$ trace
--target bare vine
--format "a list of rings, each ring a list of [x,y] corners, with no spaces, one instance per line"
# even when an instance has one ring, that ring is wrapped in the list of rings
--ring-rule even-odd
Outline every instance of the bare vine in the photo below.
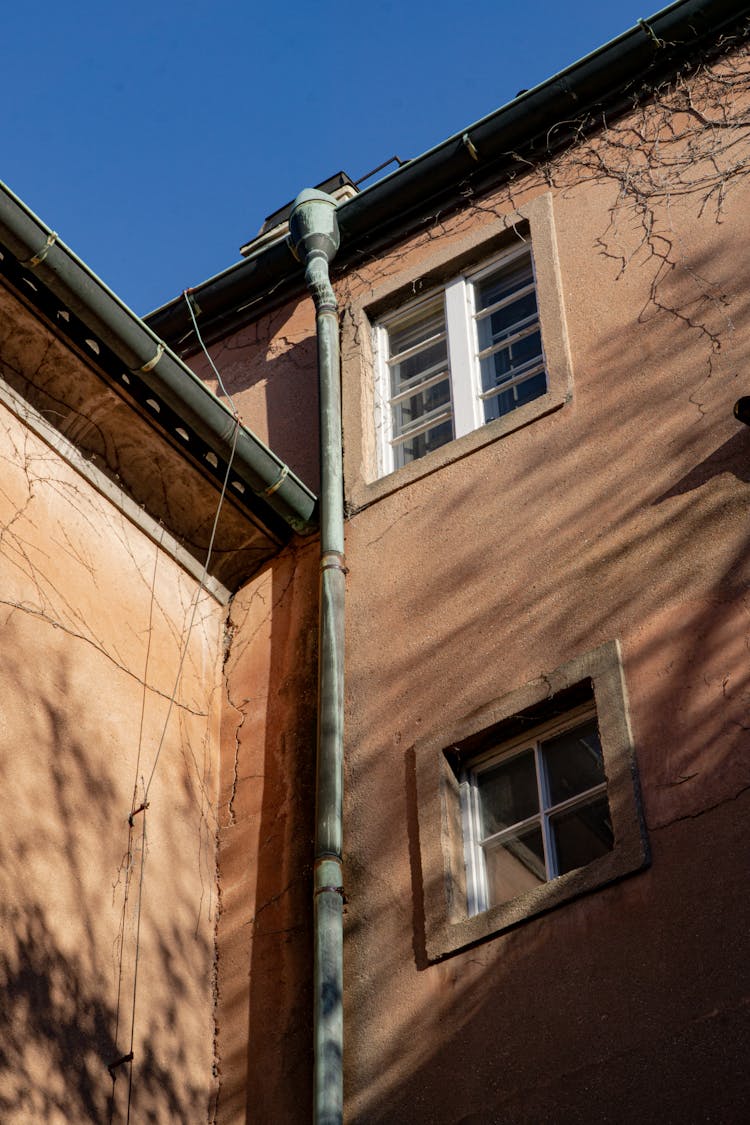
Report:
[[[750,48],[746,42],[748,27],[718,43],[712,56],[682,70],[668,80],[632,92],[630,104],[613,117],[586,113],[576,120],[561,121],[548,131],[541,157],[513,153],[513,165],[500,184],[480,194],[468,179],[460,188],[464,201],[458,213],[432,213],[406,247],[377,258],[379,279],[398,272],[407,254],[438,236],[470,229],[479,216],[493,216],[511,230],[520,224],[520,200],[542,187],[565,194],[583,185],[614,188],[606,227],[595,240],[596,249],[618,266],[618,279],[635,263],[648,269],[648,296],[638,318],[642,321],[655,314],[666,314],[703,339],[706,346],[705,380],[710,378],[723,335],[732,330],[728,296],[720,282],[706,276],[682,242],[675,219],[678,209],[696,222],[710,215],[718,225],[724,221],[732,192],[750,173],[750,150],[746,142],[750,125]],[[340,283],[345,301],[370,283],[376,257],[368,257]],[[690,284],[676,288],[677,278]]]

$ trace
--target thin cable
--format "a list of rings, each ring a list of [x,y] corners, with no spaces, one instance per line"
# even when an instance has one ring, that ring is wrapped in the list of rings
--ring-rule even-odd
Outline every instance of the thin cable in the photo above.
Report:
[[[220,388],[230,402],[235,422],[230,453],[210,536],[206,555],[193,604],[184,644],[182,650],[161,736],[152,768],[144,793],[144,803],[148,800],[148,796],[156,768],[161,754],[187,653],[188,644],[194,623],[200,596],[204,589],[213,550],[219,520],[229,481],[241,424],[234,401],[225,387],[220,374],[208,351],[201,335],[187,291],[183,295],[188,307],[198,341],[212,369],[216,375]]]
[[[188,290],[184,290],[183,295],[186,302],[197,338],[200,345],[216,377],[219,386],[222,392],[229,401],[235,419],[238,419],[238,413],[231,395],[226,388],[224,384],[220,373],[209,353],[205,345],[200,332],[195,315],[192,303],[189,296]]]
[[[133,1054],[138,972],[140,948],[140,930],[143,883],[145,866],[146,829],[146,812],[144,809],[143,814],[141,841],[141,864],[140,869],[136,934],[134,973],[133,984],[130,1041],[129,1051],[131,1056],[129,1067],[127,1107],[126,1123],[129,1123],[132,1100],[132,1089],[134,1068],[132,1058]]]
[[[136,808],[138,781],[142,751],[146,703],[148,673],[153,632],[153,619],[155,599],[155,587],[161,542],[155,545],[148,627],[143,679],[143,689],[139,725],[137,757],[133,792],[128,827],[125,880],[118,957],[118,978],[116,1008],[116,1023],[114,1037],[115,1048],[118,1042],[121,1005],[126,918],[129,899],[132,867],[133,813]],[[116,1070],[112,1070],[112,1092],[109,1121],[112,1125],[115,1109]],[[132,1033],[130,1049],[132,1052]]]
[[[186,657],[200,597],[204,591],[222,507],[227,491],[241,425],[240,418],[233,400],[225,388],[219,372],[209,354],[201,335],[186,290],[184,296],[190,312],[197,338],[208,361],[217,378],[219,385],[231,404],[234,421],[234,428],[230,453],[214,518],[202,572],[193,598],[191,611],[173,687],[151,772],[145,785],[141,810],[131,809],[131,828],[133,811],[143,811],[143,820],[140,875],[139,879],[131,1021],[129,1079],[128,1086],[127,1121],[129,1125],[131,1108],[134,1065],[132,1059],[133,1055],[141,923],[146,847],[146,810],[148,806],[148,796],[164,744],[172,711],[176,698]],[[133,802],[137,791],[137,773]]]
[[[172,692],[170,697],[166,716],[155,758],[144,792],[144,804],[148,799],[148,795],[166,736],[169,720],[175,701],[188,648],[188,644],[194,623],[200,595],[204,590],[204,586],[212,554],[219,519],[228,484],[236,447],[240,426],[239,418],[235,418],[235,424],[232,445],[218,505],[214,519],[204,564],[197,591],[193,599],[191,614]]]

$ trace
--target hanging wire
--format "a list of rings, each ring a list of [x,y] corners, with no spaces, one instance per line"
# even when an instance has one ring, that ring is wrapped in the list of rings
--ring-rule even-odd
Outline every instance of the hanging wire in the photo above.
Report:
[[[189,290],[184,290],[183,295],[187,305],[197,339],[206,358],[217,379],[218,386],[231,405],[231,409],[236,421],[238,418],[238,413],[231,395],[224,385],[221,375],[206,347],[199,329],[195,315],[193,305]]]
[[[149,668],[152,637],[156,579],[160,548],[163,540],[163,534],[159,544],[155,546],[148,625],[139,728],[136,767],[130,814],[128,818],[128,836],[126,856],[126,864],[118,959],[118,977],[114,1044],[118,1041],[121,1005],[125,933],[127,910],[130,893],[131,874],[133,867],[132,851],[134,826],[133,821],[136,806],[144,730],[148,672]],[[112,1124],[115,1107],[115,1094],[116,1070],[113,1066],[110,1071],[113,1083],[109,1119],[110,1125]]]
[[[145,708],[145,682],[135,780],[129,821],[128,854],[130,858],[135,813],[142,813],[141,850],[136,923],[134,968],[129,1055],[124,1057],[129,1063],[129,1071],[126,1120],[129,1125],[133,1094],[133,1058],[140,949],[140,937],[147,834],[146,829],[146,818],[149,805],[148,797],[164,744],[173,707],[175,703],[200,598],[204,592],[220,517],[234,460],[241,424],[235,403],[225,386],[218,370],[205,345],[198,326],[187,289],[183,294],[188,307],[198,341],[217,379],[218,385],[230,404],[234,422],[231,447],[200,578],[192,602],[191,610],[175,678],[151,771],[143,788],[143,800],[137,809],[136,804]],[[118,981],[118,999],[117,1022],[119,1027],[120,984]],[[128,869],[125,892],[127,897],[130,877]],[[120,976],[122,972],[122,948],[120,958]],[[114,1107],[114,1075],[112,1105]],[[149,648],[152,639],[149,630]]]
[[[146,814],[144,809],[142,824],[141,843],[141,858],[138,893],[135,954],[131,1016],[130,1041],[129,1051],[130,1059],[128,1078],[127,1112],[126,1121],[129,1125],[132,1105],[133,1065],[134,1036],[135,1026],[137,986],[140,949],[140,930],[145,864],[146,832]]]

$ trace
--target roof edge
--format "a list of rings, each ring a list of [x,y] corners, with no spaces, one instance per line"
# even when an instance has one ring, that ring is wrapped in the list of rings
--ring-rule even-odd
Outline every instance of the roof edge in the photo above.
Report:
[[[627,89],[654,76],[667,76],[750,11],[748,0],[678,0],[510,102],[403,165],[337,208],[342,244],[336,262],[337,271],[365,254],[408,233],[438,207],[460,202],[457,184],[486,187],[488,180],[499,178],[504,169],[515,165],[518,151],[527,151],[543,138],[553,126],[593,108],[617,103]],[[266,309],[304,291],[304,281],[285,239],[258,250],[191,290],[201,310],[201,332],[211,341],[252,319],[254,305]],[[197,346],[185,304],[179,297],[147,315],[146,322],[183,354],[191,354]]]
[[[127,371],[135,374],[187,424],[226,465],[232,459],[232,472],[251,493],[254,515],[262,520],[264,511],[275,526],[280,518],[291,529],[305,534],[316,526],[316,497],[254,433],[241,424],[235,445],[235,418],[227,407],[178,356],[87,267],[7,186],[0,182],[0,240],[21,264],[66,306],[111,350]]]

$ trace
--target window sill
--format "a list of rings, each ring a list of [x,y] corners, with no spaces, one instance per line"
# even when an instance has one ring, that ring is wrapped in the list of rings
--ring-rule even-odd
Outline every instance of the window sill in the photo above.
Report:
[[[561,390],[553,390],[512,412],[450,442],[419,459],[397,469],[387,475],[368,483],[360,481],[347,490],[349,511],[353,513],[485,447],[559,409],[572,399],[571,393]]]

